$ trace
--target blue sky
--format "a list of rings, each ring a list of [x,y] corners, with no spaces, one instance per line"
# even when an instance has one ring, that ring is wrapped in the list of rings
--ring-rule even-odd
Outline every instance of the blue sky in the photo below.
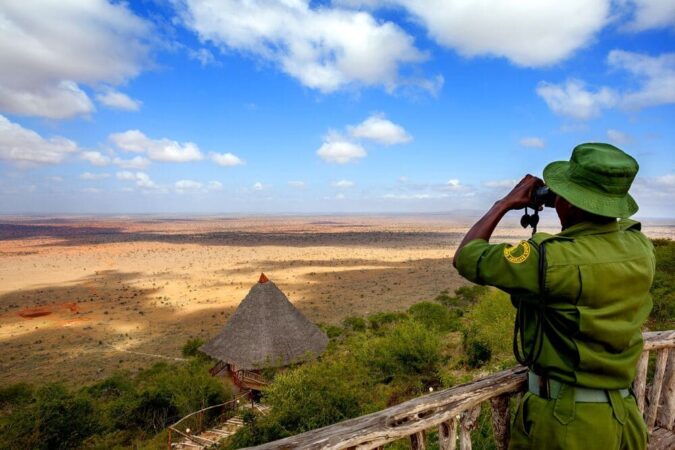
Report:
[[[568,159],[574,145],[589,141],[611,142],[638,158],[641,169],[632,191],[640,204],[642,217],[673,217],[675,188],[675,4],[670,0],[471,1],[355,0],[320,1],[209,1],[195,0],[115,2],[95,1],[3,2],[0,12],[0,213],[77,214],[106,213],[331,213],[434,212],[486,208],[527,172],[538,175],[549,161]]]

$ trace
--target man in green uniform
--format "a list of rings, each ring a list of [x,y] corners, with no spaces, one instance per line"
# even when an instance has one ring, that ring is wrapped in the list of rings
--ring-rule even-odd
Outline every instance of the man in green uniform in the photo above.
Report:
[[[641,328],[653,307],[649,291],[656,267],[652,244],[640,231],[640,223],[627,219],[639,209],[628,191],[638,170],[638,163],[631,157],[612,145],[591,143],[576,146],[570,161],[551,162],[544,170],[544,180],[528,175],[505,197],[497,202],[469,231],[457,250],[453,263],[462,276],[473,282],[494,286],[509,293],[517,311],[514,336],[514,352],[518,360],[529,367],[528,379],[529,389],[522,399],[512,426],[511,449],[646,449],[647,430],[630,389],[643,346]],[[555,235],[539,233],[515,246],[488,243],[497,224],[508,211],[531,206],[533,191],[545,183],[556,195],[555,206],[563,231]]]

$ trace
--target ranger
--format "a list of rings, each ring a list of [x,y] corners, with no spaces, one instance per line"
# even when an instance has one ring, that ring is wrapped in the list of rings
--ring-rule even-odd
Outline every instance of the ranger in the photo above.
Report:
[[[512,303],[517,310],[514,330],[514,352],[518,361],[529,367],[527,392],[522,398],[512,425],[510,449],[646,449],[647,429],[630,389],[643,346],[641,328],[653,307],[649,292],[656,268],[653,245],[641,232],[641,223],[629,219],[639,208],[628,192],[638,170],[636,160],[611,144],[587,143],[574,148],[570,161],[553,162],[544,169],[543,180],[527,174],[509,194],[497,202],[467,233],[455,254],[453,263],[461,275],[472,282],[494,286],[510,294]],[[532,206],[533,193],[545,184],[555,195],[554,205],[563,230],[557,234],[535,233],[532,238],[513,246],[488,242],[496,226],[507,212]]]

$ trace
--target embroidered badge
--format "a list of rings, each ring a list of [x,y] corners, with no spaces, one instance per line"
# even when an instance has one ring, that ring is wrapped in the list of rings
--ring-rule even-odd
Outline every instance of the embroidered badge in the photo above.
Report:
[[[529,256],[531,251],[529,243],[525,241],[521,241],[517,246],[508,246],[504,248],[504,257],[510,262],[516,264],[522,263],[527,260]]]

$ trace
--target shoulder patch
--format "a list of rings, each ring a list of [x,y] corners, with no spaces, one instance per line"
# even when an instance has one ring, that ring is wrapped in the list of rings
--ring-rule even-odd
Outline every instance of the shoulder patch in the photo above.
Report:
[[[526,241],[522,241],[516,246],[509,246],[505,247],[503,252],[506,259],[510,262],[514,264],[518,264],[522,263],[527,260],[530,255],[531,251],[530,244]]]

